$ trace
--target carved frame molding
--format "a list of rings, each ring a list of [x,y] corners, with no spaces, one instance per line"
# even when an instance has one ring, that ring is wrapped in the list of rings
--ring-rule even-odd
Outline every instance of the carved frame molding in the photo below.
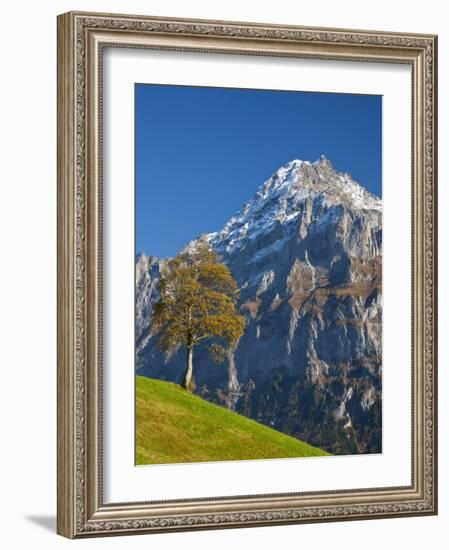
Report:
[[[251,526],[437,514],[437,452],[436,421],[437,281],[436,178],[437,36],[427,35],[296,27],[245,23],[70,12],[58,17],[58,527],[58,533],[71,538],[103,535]],[[255,495],[157,502],[104,504],[102,497],[102,245],[102,171],[101,130],[102,52],[104,47],[150,48],[225,54],[282,56],[364,62],[405,63],[412,66],[413,181],[412,228],[413,333],[412,338],[412,484],[408,487],[383,488],[274,495]]]

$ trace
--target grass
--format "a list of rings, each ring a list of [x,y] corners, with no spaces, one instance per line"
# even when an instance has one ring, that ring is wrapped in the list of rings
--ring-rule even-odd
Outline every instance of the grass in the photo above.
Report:
[[[191,394],[174,383],[136,376],[136,461],[137,465],[152,464],[198,462],[276,458],[321,456],[328,455],[326,452],[219,406],[210,403],[197,396]]]

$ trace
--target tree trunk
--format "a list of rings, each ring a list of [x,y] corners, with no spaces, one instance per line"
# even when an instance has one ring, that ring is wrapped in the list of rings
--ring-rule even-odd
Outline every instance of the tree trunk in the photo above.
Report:
[[[193,348],[194,347],[190,346],[187,349],[187,366],[182,387],[191,392],[192,386],[193,363]]]

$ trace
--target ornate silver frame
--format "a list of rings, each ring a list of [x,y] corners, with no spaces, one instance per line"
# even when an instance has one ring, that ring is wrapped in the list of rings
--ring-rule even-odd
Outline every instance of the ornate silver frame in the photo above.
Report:
[[[229,22],[70,12],[58,17],[58,512],[57,529],[59,534],[72,538],[92,536],[238,527],[344,520],[437,514],[437,378],[437,285],[436,175],[437,37],[432,35],[390,33]],[[102,389],[101,384],[102,362],[102,263],[101,246],[102,224],[101,135],[101,68],[102,50],[105,46],[229,53],[248,55],[282,56],[410,64],[412,71],[413,176],[412,227],[413,334],[412,339],[412,484],[406,487],[384,488],[277,495],[257,495],[157,502],[104,504],[102,494]]]

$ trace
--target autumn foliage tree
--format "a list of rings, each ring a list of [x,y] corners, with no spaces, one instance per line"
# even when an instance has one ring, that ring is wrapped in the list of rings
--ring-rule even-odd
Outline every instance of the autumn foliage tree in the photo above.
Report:
[[[183,252],[167,262],[162,271],[158,286],[159,298],[154,307],[152,322],[153,330],[157,331],[157,342],[159,347],[166,352],[174,351],[181,347],[186,348],[186,368],[182,386],[189,391],[193,391],[193,349],[199,343],[212,340],[209,350],[215,361],[222,362],[226,356],[226,351],[233,347],[244,332],[244,317],[238,314],[236,308],[238,294],[236,282],[227,266],[219,262],[217,255],[204,240],[197,243],[194,250]]]

